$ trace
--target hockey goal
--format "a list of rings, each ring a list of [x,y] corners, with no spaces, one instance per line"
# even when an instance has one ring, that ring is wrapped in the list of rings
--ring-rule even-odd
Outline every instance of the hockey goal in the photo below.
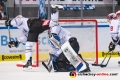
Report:
[[[79,42],[80,48],[79,54],[81,54],[85,60],[89,63],[96,63],[97,65],[98,61],[98,29],[97,20],[89,20],[91,19],[87,20],[86,19],[84,20],[75,19],[77,20],[68,19],[70,20],[59,20],[59,22],[61,26],[62,27],[66,29],[71,32],[71,34],[72,36],[77,38],[78,42]],[[38,43],[37,41],[35,48],[34,46],[34,51],[35,51],[33,55],[33,67],[38,67],[40,62],[43,61],[47,61],[47,60],[49,56],[48,54],[50,50],[48,43],[49,44],[47,40],[47,31],[45,31],[45,32],[39,35]],[[22,67],[23,65],[22,63],[18,63],[17,65],[18,67]]]

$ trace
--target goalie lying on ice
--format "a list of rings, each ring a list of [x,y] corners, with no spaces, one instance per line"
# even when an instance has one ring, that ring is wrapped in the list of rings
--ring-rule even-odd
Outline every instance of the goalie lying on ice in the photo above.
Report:
[[[82,54],[78,54],[80,48],[76,38],[71,36],[71,33],[63,28],[59,25],[58,20],[59,11],[57,9],[55,10],[52,9],[52,11],[54,11],[51,15],[51,20],[49,24],[50,29],[48,35],[49,33],[49,40],[51,49],[53,54],[49,54],[51,55],[49,56],[53,58],[50,58],[48,63],[47,65],[43,62],[45,64],[43,64],[49,72],[51,71],[50,68],[53,69],[49,66],[53,65],[54,70],[57,72],[76,71],[74,70],[81,72],[88,72],[90,71],[89,64],[85,61],[84,60],[81,55]],[[65,52],[64,50],[67,46],[67,51],[69,52]],[[53,64],[50,64],[51,63]]]

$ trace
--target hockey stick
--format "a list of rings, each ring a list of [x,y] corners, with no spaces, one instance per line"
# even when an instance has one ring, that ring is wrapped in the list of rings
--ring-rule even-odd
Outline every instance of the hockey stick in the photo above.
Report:
[[[109,58],[106,64],[104,66],[103,64],[99,67],[103,67],[102,68],[107,66],[110,59],[113,52],[112,50],[112,53],[111,53]]]
[[[6,8],[6,20],[9,20],[8,9],[6,2],[4,2],[4,4]],[[10,26],[7,26],[8,28],[9,40],[10,41],[11,41],[10,28]]]
[[[8,30],[9,38],[9,42],[11,42],[11,38],[10,31],[10,26],[8,26]]]
[[[42,62],[42,65],[49,71],[47,72],[51,72],[52,68],[52,64],[49,68],[45,63],[46,62]]]
[[[45,4],[45,0],[39,0],[39,4],[38,13],[38,17],[41,19],[46,19],[47,17],[46,7]],[[42,62],[42,65],[49,71],[47,72],[51,72],[52,68],[52,55],[48,54],[50,55],[50,60],[49,58],[48,64],[45,64],[45,62]]]
[[[112,50],[112,54],[111,52],[110,56],[106,64],[104,65],[103,63],[105,60],[107,56],[111,51],[108,51],[108,52],[103,60],[101,64],[92,64],[92,66],[99,66],[103,68],[104,67],[106,67],[110,59],[113,52]]]
[[[46,66],[45,62],[42,62],[42,65],[49,71],[47,72],[51,72],[52,68],[52,56],[49,52],[50,59],[48,60],[48,64]]]

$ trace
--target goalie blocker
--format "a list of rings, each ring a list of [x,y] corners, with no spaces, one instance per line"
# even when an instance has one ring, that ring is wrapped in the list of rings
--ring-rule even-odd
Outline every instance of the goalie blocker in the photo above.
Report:
[[[79,48],[79,42],[78,44],[77,39],[72,37],[73,38],[68,39],[70,40],[66,42],[61,46],[61,48],[63,52],[57,57],[55,55],[51,54],[50,53],[50,58],[47,65],[43,62],[42,63],[44,67],[49,71],[47,72],[51,72],[52,68],[52,64],[54,69],[56,72],[63,72],[74,71],[76,70],[78,72],[90,72],[89,65],[85,60],[84,62],[84,60],[81,55],[82,54],[78,54]]]

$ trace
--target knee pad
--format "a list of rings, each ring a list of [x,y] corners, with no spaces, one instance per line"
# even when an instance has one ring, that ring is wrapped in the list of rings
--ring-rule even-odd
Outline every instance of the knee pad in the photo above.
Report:
[[[78,43],[76,38],[74,37],[73,37],[69,39],[70,44],[73,49],[76,53],[78,53],[80,48],[79,43]]]
[[[74,37],[73,37],[69,39],[69,42],[72,43],[73,41],[77,41],[78,40]]]

